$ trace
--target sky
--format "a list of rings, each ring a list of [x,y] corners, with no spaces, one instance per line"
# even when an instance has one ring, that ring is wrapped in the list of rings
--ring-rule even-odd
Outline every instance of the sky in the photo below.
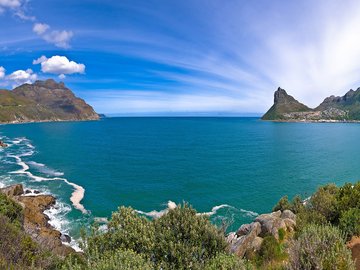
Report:
[[[97,112],[108,114],[135,115],[209,114],[220,115],[264,113],[273,103],[273,92],[280,86],[300,101],[314,108],[328,95],[343,95],[350,89],[357,89],[360,85],[360,3],[354,0],[304,0],[300,1],[268,0],[247,1],[239,0],[87,0],[0,0],[0,88],[11,89],[21,84],[51,78],[63,82],[79,96],[92,105]]]

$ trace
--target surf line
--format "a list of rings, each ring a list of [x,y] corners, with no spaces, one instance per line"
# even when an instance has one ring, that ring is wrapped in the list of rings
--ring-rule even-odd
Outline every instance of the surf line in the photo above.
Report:
[[[70,200],[75,208],[79,210],[84,214],[87,214],[88,212],[85,208],[81,203],[81,202],[84,197],[85,193],[85,189],[81,186],[71,182],[64,178],[57,177],[51,178],[47,178],[34,175],[30,172],[27,170],[29,170],[29,166],[21,159],[21,157],[26,156],[30,156],[34,153],[31,151],[26,153],[18,155],[9,155],[7,156],[15,159],[17,164],[22,167],[22,169],[15,171],[9,173],[16,174],[24,174],[28,176],[33,179],[37,182],[46,181],[63,181],[74,188],[74,190],[71,195]]]

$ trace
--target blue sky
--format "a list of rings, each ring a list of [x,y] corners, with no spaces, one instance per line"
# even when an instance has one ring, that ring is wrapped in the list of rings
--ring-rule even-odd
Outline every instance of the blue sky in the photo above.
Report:
[[[272,103],[274,92],[279,85],[301,101],[314,107],[330,94],[342,95],[351,88],[360,87],[360,6],[357,1],[348,0],[342,1],[309,0],[297,1],[276,0],[272,1],[210,0],[153,0],[139,1],[133,0],[103,1],[87,0],[76,1],[64,0],[0,0],[0,87],[10,89],[20,83],[49,78],[64,81],[75,93],[89,102],[98,112],[126,114],[199,114],[204,113],[217,114],[264,113]]]

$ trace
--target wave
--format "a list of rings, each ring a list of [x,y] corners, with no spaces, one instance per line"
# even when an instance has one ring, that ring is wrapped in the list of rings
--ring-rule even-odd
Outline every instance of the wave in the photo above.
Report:
[[[63,181],[74,188],[74,190],[71,195],[70,200],[75,208],[79,210],[84,214],[86,214],[89,212],[85,208],[81,203],[81,202],[84,197],[85,193],[85,189],[81,186],[76,184],[69,181],[65,178],[55,177],[52,178],[39,176],[35,175],[29,171],[31,164],[41,168],[49,169],[44,164],[40,163],[33,162],[28,162],[28,164],[22,160],[22,157],[26,157],[31,156],[35,153],[33,150],[29,150],[17,155],[12,154],[8,154],[7,157],[14,158],[19,166],[22,167],[20,170],[13,171],[9,173],[16,174],[25,174],[30,178],[37,182],[48,181]],[[19,143],[24,142],[27,147],[33,149],[31,143],[25,138],[18,139]],[[53,171],[57,173],[59,172]],[[57,175],[52,175],[55,176]]]
[[[259,215],[259,214],[253,211],[243,209],[239,209],[230,205],[226,204],[223,204],[212,207],[211,211],[207,212],[203,212],[197,213],[197,215],[202,216],[209,216],[209,217],[217,214],[217,212],[221,209],[227,208],[240,212],[249,217],[255,217]],[[166,209],[160,211],[154,210],[149,212],[145,212],[140,210],[134,210],[138,213],[152,218],[158,218],[162,216],[172,209],[174,209],[178,206],[172,201],[168,201]]]
[[[138,213],[152,218],[158,218],[162,216],[168,212],[169,210],[174,209],[177,207],[176,203],[172,201],[168,201],[167,206],[167,208],[163,210],[159,211],[154,210],[149,212],[144,212],[140,210],[134,210]]]
[[[63,176],[64,174],[65,173],[60,172],[48,167],[44,164],[33,161],[30,161],[26,163],[41,173],[51,176]]]

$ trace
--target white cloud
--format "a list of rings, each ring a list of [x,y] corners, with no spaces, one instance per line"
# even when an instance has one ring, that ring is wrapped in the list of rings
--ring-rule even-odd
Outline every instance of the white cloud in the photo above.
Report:
[[[42,56],[39,58],[35,60],[33,60],[33,64],[36,65],[37,64],[41,64],[41,63],[46,61],[47,60],[48,60],[46,56],[42,55],[44,56]]]
[[[73,74],[78,73],[83,74],[85,71],[85,65],[80,63],[77,63],[73,61],[70,61],[67,57],[63,56],[61,56],[55,55],[57,56],[53,56],[50,58],[46,58],[45,56],[41,56],[40,58],[33,61],[33,64],[41,64],[41,71],[45,73],[47,73],[59,75],[64,78],[65,74]]]
[[[22,84],[27,83],[31,84],[32,83],[37,79],[37,75],[30,69],[26,69],[28,70],[19,70],[15,71],[6,77],[6,79],[10,81],[13,85],[14,87]]]
[[[40,35],[44,34],[50,27],[50,26],[44,23],[35,23],[33,27],[33,31],[37,34]]]
[[[62,74],[61,74],[57,77],[60,77],[58,78],[64,80],[66,77],[66,75]]]
[[[0,0],[0,8],[11,8],[13,9],[18,8],[22,5],[22,1],[18,0]]]
[[[66,49],[70,47],[70,41],[73,36],[73,32],[71,31],[61,30],[63,31],[54,30],[50,31],[50,26],[44,23],[35,23],[33,26],[33,32],[34,32],[44,40],[48,42],[49,43],[53,44],[58,47]]]
[[[0,67],[0,79],[3,79],[5,76],[5,68],[1,66]]]

